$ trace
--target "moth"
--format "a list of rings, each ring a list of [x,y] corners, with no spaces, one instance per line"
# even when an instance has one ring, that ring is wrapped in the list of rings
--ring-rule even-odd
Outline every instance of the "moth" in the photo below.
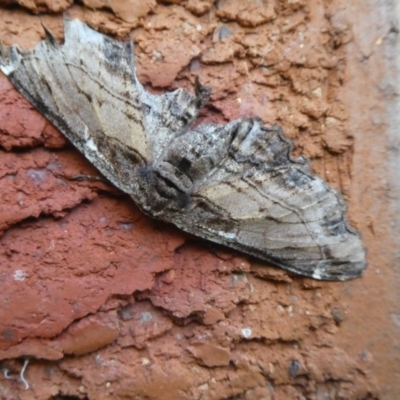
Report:
[[[333,189],[321,178],[313,174],[306,159],[291,159],[292,142],[285,138],[279,126],[265,126],[259,118],[241,118],[225,124],[207,123],[194,125],[200,109],[208,102],[212,90],[196,81],[194,95],[182,89],[160,95],[148,93],[136,77],[132,42],[115,40],[93,30],[79,20],[65,19],[65,41],[61,45],[46,29],[46,39],[30,51],[21,51],[18,47],[0,48],[0,68],[20,93],[64,134],[107,179],[124,192],[148,215],[173,224],[191,234],[238,250],[300,275],[321,280],[346,280],[359,277],[366,267],[365,251],[359,234],[349,226],[346,216],[346,205],[340,193]]]

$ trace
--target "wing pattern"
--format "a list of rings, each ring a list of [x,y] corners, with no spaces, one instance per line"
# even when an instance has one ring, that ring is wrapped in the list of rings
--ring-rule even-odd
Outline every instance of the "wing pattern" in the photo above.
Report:
[[[239,250],[301,275],[323,280],[346,280],[360,276],[366,267],[364,248],[359,234],[349,226],[346,217],[346,205],[340,193],[329,187],[323,179],[311,173],[306,159],[293,160],[290,155],[292,146],[278,126],[263,126],[258,118],[236,120],[224,125],[204,124],[192,128],[201,107],[208,101],[210,89],[197,83],[195,96],[181,89],[159,96],[146,91],[136,77],[132,43],[117,41],[92,30],[80,21],[65,19],[65,41],[61,46],[46,30],[47,38],[31,51],[22,51],[14,46],[8,49],[0,47],[0,68],[19,91],[41,112],[115,185],[130,195],[143,210],[154,217],[170,222],[192,234]]]

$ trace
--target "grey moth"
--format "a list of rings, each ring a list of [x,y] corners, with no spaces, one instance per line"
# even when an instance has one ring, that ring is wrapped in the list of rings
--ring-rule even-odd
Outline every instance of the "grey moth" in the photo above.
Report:
[[[359,234],[349,226],[346,217],[346,205],[340,193],[333,189],[321,178],[312,173],[306,159],[291,159],[292,145],[278,126],[264,126],[259,118],[241,118],[225,124],[205,123],[193,126],[200,110],[208,101],[211,90],[197,82],[194,95],[182,89],[161,95],[150,94],[136,78],[132,41],[118,41],[92,30],[82,22],[65,18],[65,43],[59,44],[47,30],[46,39],[30,51],[21,51],[18,47],[0,48],[0,69],[24,97],[62,132],[108,180],[125,193],[148,215],[173,224],[191,234],[238,250],[300,275],[322,280],[346,280],[359,277],[366,267],[365,251]]]

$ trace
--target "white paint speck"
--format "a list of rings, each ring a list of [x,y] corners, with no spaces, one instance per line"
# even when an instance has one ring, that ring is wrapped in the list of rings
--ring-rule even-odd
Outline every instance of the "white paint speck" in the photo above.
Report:
[[[18,281],[22,281],[25,280],[26,276],[26,273],[22,270],[16,270],[14,273],[13,278],[14,276],[14,280]]]
[[[252,330],[249,328],[243,328],[241,331],[242,336],[247,339],[249,339],[250,338],[252,334]]]
[[[148,358],[144,357],[141,359],[141,363],[142,365],[146,365],[150,364],[150,360]]]
[[[78,391],[81,393],[86,393],[87,391],[86,387],[82,385],[80,387],[79,385]]]

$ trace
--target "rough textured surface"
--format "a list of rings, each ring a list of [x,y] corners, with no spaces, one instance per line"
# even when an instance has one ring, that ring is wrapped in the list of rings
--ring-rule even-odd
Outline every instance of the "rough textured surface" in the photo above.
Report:
[[[102,182],[70,179],[79,174],[96,175],[96,171],[13,90],[4,77],[0,79],[1,206],[0,278],[3,304],[0,308],[2,368],[9,372],[0,378],[0,395],[6,399],[53,399],[68,396],[78,399],[125,399],[129,398],[224,399],[393,399],[399,397],[399,273],[395,261],[398,250],[399,188],[394,186],[399,145],[398,126],[395,49],[398,31],[390,2],[384,5],[371,0],[358,5],[336,2],[278,1],[273,5],[274,19],[256,26],[262,15],[249,8],[243,16],[242,2],[231,0],[217,3],[184,1],[159,3],[152,12],[134,22],[119,22],[113,11],[73,6],[67,12],[86,21],[95,28],[122,37],[133,29],[140,78],[150,89],[184,87],[191,89],[190,78],[195,74],[215,89],[210,106],[202,113],[202,120],[222,122],[239,116],[260,115],[265,122],[282,124],[286,133],[295,140],[298,150],[313,159],[312,168],[349,197],[351,222],[362,231],[369,251],[369,267],[363,279],[343,284],[320,283],[297,278],[218,247],[212,247],[143,216],[126,197]],[[39,19],[20,8],[0,8],[0,38],[8,45],[16,42],[28,49],[44,36]],[[62,39],[62,15],[44,15],[42,21]],[[17,378],[26,357],[31,357],[24,375],[30,386],[28,391]],[[49,2],[32,2],[40,7]]]

